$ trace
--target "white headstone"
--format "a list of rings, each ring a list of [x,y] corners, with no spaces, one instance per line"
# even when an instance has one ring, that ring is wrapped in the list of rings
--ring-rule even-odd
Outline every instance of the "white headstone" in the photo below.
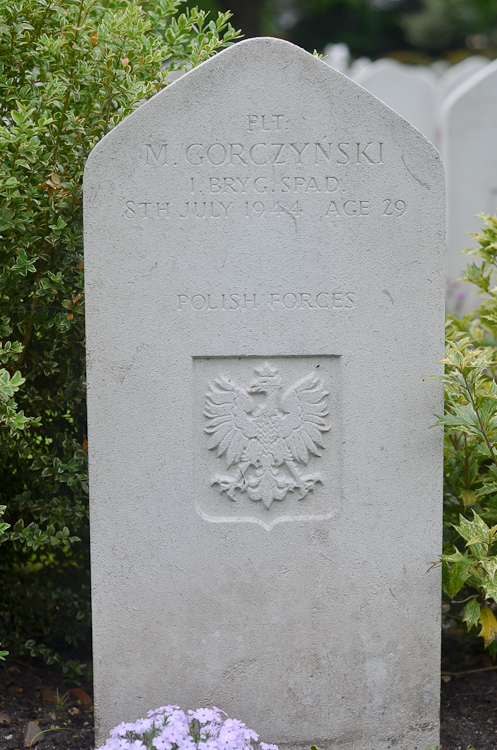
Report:
[[[419,72],[416,68],[403,65],[392,60],[381,60],[356,73],[354,80],[383,101],[422,132],[432,143],[435,138],[436,113],[435,80],[431,78],[428,71]]]
[[[324,60],[328,65],[345,74],[347,74],[350,60],[350,51],[346,43],[338,43],[336,44],[329,44],[324,49]]]
[[[356,59],[350,66],[348,73],[349,77],[355,80],[360,71],[369,67],[372,63],[371,59],[363,56]]]
[[[451,66],[449,62],[445,60],[437,60],[430,64],[430,70],[432,70],[438,80],[445,72],[451,68]]]
[[[489,62],[488,58],[478,55],[474,55],[451,67],[446,72],[442,74],[438,82],[437,91],[439,103],[442,107],[444,101],[455,89],[484,68]]]
[[[422,749],[438,742],[440,575],[426,569],[441,551],[442,433],[428,428],[443,407],[440,384],[428,379],[443,351],[443,171],[437,153],[421,134],[355,83],[299,48],[280,40],[260,38],[239,43],[190,72],[142,106],[99,143],[88,160],[84,184],[95,687],[98,742],[113,724],[143,716],[149,709],[172,702],[186,708],[214,704],[288,750],[338,746],[345,750]]]
[[[447,251],[448,311],[463,313],[475,308],[480,298],[474,295],[475,287],[467,282],[455,281],[462,276],[465,266],[473,260],[460,252],[465,248],[474,246],[473,238],[467,233],[481,231],[483,223],[476,215],[483,212],[494,214],[497,209],[497,151],[495,146],[497,137],[497,61],[494,61],[455,90],[446,101],[441,114],[442,157],[446,166],[447,182]]]

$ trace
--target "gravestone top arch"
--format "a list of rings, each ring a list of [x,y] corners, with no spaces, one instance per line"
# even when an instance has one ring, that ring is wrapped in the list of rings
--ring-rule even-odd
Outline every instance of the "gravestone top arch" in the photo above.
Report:
[[[443,353],[444,285],[444,174],[436,150],[422,135],[372,95],[318,59],[284,41],[260,37],[236,44],[174,82],[115,128],[90,154],[84,180],[90,473],[96,720],[99,743],[111,726],[169,702],[188,708],[215,704],[284,748],[414,749],[438,742],[440,574],[425,570],[439,552],[441,540],[442,432],[427,429],[444,406],[440,384],[426,379]]]

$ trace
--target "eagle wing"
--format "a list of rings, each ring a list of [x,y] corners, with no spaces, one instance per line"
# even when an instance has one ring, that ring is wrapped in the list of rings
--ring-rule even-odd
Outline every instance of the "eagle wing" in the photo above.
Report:
[[[293,458],[302,463],[307,464],[309,459],[309,453],[320,456],[320,448],[323,448],[322,441],[322,433],[329,430],[330,426],[326,424],[325,417],[329,414],[325,400],[328,392],[324,390],[321,381],[311,372],[292,386],[283,393],[280,400],[280,406],[286,414],[282,419],[279,429],[280,436],[284,441]]]
[[[208,424],[204,431],[210,435],[209,444],[209,449],[215,450],[218,457],[225,456],[228,467],[253,453],[258,441],[253,441],[256,436],[256,427],[252,419],[248,416],[256,406],[254,401],[244,388],[238,386],[224,376],[220,376],[214,383],[210,383],[205,405],[204,414],[208,419]]]

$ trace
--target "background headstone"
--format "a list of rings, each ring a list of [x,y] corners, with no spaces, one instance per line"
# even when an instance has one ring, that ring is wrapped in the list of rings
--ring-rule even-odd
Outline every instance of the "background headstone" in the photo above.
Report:
[[[355,80],[355,79],[359,72],[368,67],[373,63],[370,58],[363,56],[358,58],[351,64],[349,69],[347,73],[348,76]]]
[[[465,313],[477,306],[479,298],[474,295],[475,288],[471,283],[457,281],[471,258],[461,253],[463,248],[474,246],[474,242],[468,232],[482,231],[483,223],[476,215],[483,212],[494,214],[497,209],[497,151],[495,147],[497,132],[497,60],[486,66],[454,91],[446,101],[441,114],[441,153],[445,164],[447,177],[447,275],[449,284],[447,305],[450,312]]]
[[[449,62],[445,60],[435,60],[429,67],[431,71],[435,74],[436,78],[438,79],[452,67]]]
[[[422,132],[433,143],[435,139],[436,109],[436,95],[435,76],[426,69],[403,65],[392,60],[380,60],[359,71],[354,77],[355,81],[379,98]]]
[[[239,43],[190,72],[141,107],[98,144],[88,160],[84,186],[95,689],[98,743],[112,726],[172,701],[186,708],[215,704],[284,748],[339,747],[345,750],[422,749],[438,741],[440,571],[426,572],[441,546],[442,432],[427,429],[443,408],[441,384],[428,379],[443,351],[444,175],[437,153],[418,131],[349,79],[302,50],[280,40],[259,38]]]
[[[485,56],[474,55],[451,67],[444,73],[441,76],[438,82],[437,88],[439,104],[443,105],[444,100],[459,86],[469,79],[488,65],[489,61]]]
[[[347,74],[350,61],[350,51],[346,43],[338,43],[336,44],[328,44],[324,49],[324,62],[342,73]]]

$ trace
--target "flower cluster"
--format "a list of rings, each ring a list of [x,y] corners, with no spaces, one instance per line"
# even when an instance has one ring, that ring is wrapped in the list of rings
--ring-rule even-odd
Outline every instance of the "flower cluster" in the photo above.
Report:
[[[110,731],[110,737],[102,747],[96,750],[253,750],[250,740],[258,740],[258,734],[249,728],[241,721],[229,718],[224,712],[217,708],[200,708],[195,711],[190,710],[187,715],[178,706],[170,705],[149,711],[146,718],[130,723],[123,722]],[[260,742],[260,750],[278,750],[278,746]]]

